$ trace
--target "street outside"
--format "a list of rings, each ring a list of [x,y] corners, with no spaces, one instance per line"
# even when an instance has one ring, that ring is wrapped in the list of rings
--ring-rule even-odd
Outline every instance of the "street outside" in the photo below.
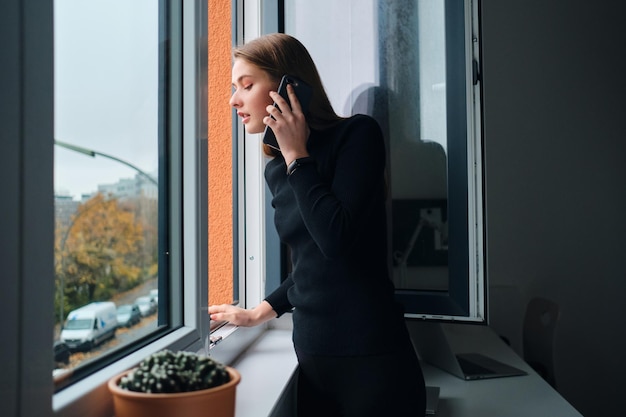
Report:
[[[132,342],[154,331],[157,327],[157,313],[142,318],[140,322],[129,328],[118,328],[114,337],[97,346],[88,352],[76,352],[71,355],[69,365],[57,364],[62,369],[72,369],[82,364],[111,350]],[[155,278],[146,281],[145,283],[129,291],[118,294],[111,299],[117,306],[125,304],[132,304],[137,297],[148,295],[151,289],[157,289],[157,279]],[[58,324],[55,328],[55,341],[59,339],[60,329]]]

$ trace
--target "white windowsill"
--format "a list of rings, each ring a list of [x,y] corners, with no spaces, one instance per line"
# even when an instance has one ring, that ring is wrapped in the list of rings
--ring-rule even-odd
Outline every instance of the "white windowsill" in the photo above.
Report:
[[[241,338],[253,341],[245,351],[233,360],[227,360],[223,353],[215,356],[224,356],[217,359],[237,369],[241,375],[241,381],[237,387],[235,417],[265,417],[269,416],[291,378],[297,365],[297,361],[292,341],[292,329],[291,314],[286,314],[279,319],[273,320],[265,331],[260,328],[249,328]],[[82,382],[55,395],[53,400],[54,408],[60,416],[99,415],[112,415],[113,405],[105,382],[111,377],[137,363],[150,352],[155,351],[168,346],[167,342],[178,337],[189,329],[181,329],[161,339],[158,343],[130,355],[115,365],[87,378]],[[102,409],[94,414],[93,409],[89,411],[84,407],[93,407],[93,402],[77,401],[92,390],[98,399],[94,402],[101,404]],[[226,348],[229,343],[223,342]]]
[[[287,314],[274,322],[232,365],[241,375],[241,381],[237,388],[235,417],[263,417],[268,416],[276,404],[297,366],[297,361],[292,342],[291,315]]]

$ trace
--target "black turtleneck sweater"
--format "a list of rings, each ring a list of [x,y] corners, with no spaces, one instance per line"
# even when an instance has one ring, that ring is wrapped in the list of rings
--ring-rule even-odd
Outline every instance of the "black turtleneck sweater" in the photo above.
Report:
[[[387,352],[399,347],[400,340],[405,340],[403,319],[400,307],[394,302],[394,289],[388,273],[387,256],[387,233],[385,167],[385,144],[380,128],[370,116],[358,115],[343,120],[330,128],[322,131],[312,130],[307,145],[310,157],[290,175],[286,174],[285,160],[279,155],[267,163],[265,177],[273,196],[272,204],[275,209],[275,225],[280,239],[291,248],[292,271],[280,287],[265,299],[280,316],[293,308],[294,345],[303,352],[318,355],[367,355]]]

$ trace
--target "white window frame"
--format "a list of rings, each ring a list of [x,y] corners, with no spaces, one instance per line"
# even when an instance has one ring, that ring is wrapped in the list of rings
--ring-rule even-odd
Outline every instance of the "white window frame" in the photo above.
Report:
[[[265,238],[265,191],[264,168],[266,158],[262,151],[261,134],[247,134],[241,123],[238,123],[236,128],[238,143],[242,144],[238,157],[239,165],[245,168],[242,176],[245,199],[245,216],[243,224],[245,224],[245,298],[247,307],[252,307],[263,299],[266,267]],[[243,12],[243,37],[238,41],[244,43],[261,35],[262,31],[261,16],[262,6],[260,0],[244,1]]]

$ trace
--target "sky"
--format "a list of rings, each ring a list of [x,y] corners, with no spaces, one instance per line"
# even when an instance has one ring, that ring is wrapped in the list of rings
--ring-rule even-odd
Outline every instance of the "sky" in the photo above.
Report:
[[[157,138],[158,86],[158,2],[150,0],[54,0],[55,24],[55,125],[54,132],[56,140],[111,155],[128,162],[151,175],[158,170]],[[101,156],[91,157],[55,145],[55,162],[54,179],[55,193],[69,195],[79,200],[81,194],[95,192],[99,184],[112,184],[123,178],[133,178],[138,172],[121,163]]]

